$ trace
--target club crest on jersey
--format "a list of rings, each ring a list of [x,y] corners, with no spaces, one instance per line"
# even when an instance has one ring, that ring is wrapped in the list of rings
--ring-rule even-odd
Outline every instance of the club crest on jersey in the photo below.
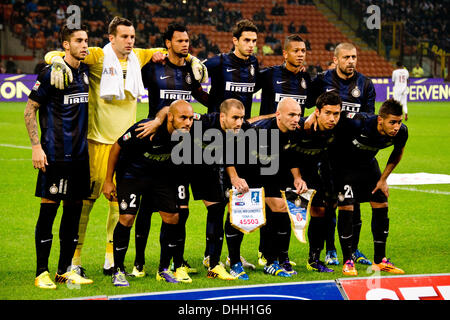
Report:
[[[305,88],[306,90],[307,86],[305,79],[302,78],[301,82],[301,86],[304,90]]]
[[[256,75],[255,74],[255,69],[253,65],[250,65],[249,67],[249,71],[252,76]]]
[[[356,86],[351,92],[351,93],[353,97],[358,98],[361,94],[361,93],[358,87]]]
[[[87,75],[85,74],[87,73],[83,73],[83,80],[86,85],[89,85],[89,80]]]
[[[49,192],[52,194],[57,194],[58,192],[58,187],[54,184],[49,188]]]
[[[192,82],[192,81],[191,77],[189,73],[187,73],[185,79],[185,80],[187,84],[191,84]]]
[[[128,205],[123,199],[120,204],[120,208],[123,210],[126,210],[128,207]]]
[[[355,112],[351,112],[347,114],[347,118],[352,119],[353,119],[356,114]]]

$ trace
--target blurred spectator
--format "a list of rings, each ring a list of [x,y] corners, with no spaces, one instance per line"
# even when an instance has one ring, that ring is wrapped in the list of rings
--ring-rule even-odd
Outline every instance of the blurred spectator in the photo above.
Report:
[[[302,23],[299,27],[299,31],[297,32],[302,33],[304,34],[309,33],[306,26],[304,21],[302,21]]]
[[[327,66],[329,70],[331,69],[335,69],[336,66],[334,62],[333,61],[329,61],[327,64]]]
[[[263,56],[264,55],[272,55],[274,54],[274,50],[272,48],[268,43],[265,43],[262,47]]]
[[[17,66],[12,57],[9,57],[8,61],[6,63],[6,73],[14,74],[17,73]]]
[[[6,73],[6,68],[4,66],[2,61],[0,61],[0,74],[2,74]]]
[[[334,51],[336,46],[329,38],[327,42],[325,45],[325,49],[328,51]]]
[[[419,78],[424,76],[424,71],[422,67],[417,63],[413,68],[411,72],[411,77],[415,78]]]
[[[275,16],[283,16],[285,15],[285,11],[284,6],[283,6],[277,2],[276,2],[274,6],[273,8],[272,6],[271,14]]]

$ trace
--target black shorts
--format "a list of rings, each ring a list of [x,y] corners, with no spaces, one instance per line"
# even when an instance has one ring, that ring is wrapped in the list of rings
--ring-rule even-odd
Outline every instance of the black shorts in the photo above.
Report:
[[[300,171],[302,178],[306,183],[308,189],[312,189],[317,190],[310,204],[315,207],[327,207],[325,206],[335,205],[336,201],[336,197],[333,178],[330,176],[321,174],[318,164],[313,164],[306,167],[301,167]]]
[[[381,172],[377,161],[375,160],[366,165],[339,170],[337,177],[338,191],[338,205],[350,205],[355,203],[372,202],[383,203],[389,201],[381,190],[377,190],[373,195],[372,191],[375,187],[381,176]]]
[[[261,176],[261,184],[264,189],[265,197],[271,197],[280,198],[282,197],[281,193],[282,189],[283,191],[287,188],[294,188],[293,181],[293,177],[290,171],[280,171],[275,175]]]
[[[146,205],[151,207],[153,211],[160,211],[174,214],[178,212],[177,203],[176,183],[174,183],[172,179],[142,179],[127,178],[117,181],[117,196],[120,214],[131,214],[136,215],[140,207],[142,197],[146,199]]]
[[[194,167],[190,173],[190,181],[194,200],[204,200],[212,202],[221,202],[226,201],[226,189],[225,175],[226,175],[224,167],[218,166],[203,166],[199,167]]]
[[[90,179],[89,160],[87,159],[82,161],[60,162],[53,162],[46,166],[46,172],[39,170],[36,187],[35,194],[36,197],[45,198],[55,201],[64,200],[81,200],[87,198],[90,194]]]

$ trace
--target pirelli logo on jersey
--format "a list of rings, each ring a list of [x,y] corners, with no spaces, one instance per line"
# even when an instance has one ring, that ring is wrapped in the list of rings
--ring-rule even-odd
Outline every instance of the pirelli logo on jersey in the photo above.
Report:
[[[190,101],[191,99],[191,91],[175,90],[169,90],[165,89],[167,90],[160,90],[160,99],[171,100],[181,100]]]
[[[236,92],[253,93],[254,91],[255,83],[243,83],[226,81],[225,88],[226,91]]]
[[[74,94],[64,95],[64,98],[63,103],[67,105],[68,104],[87,103],[88,103],[88,93],[78,93]]]
[[[344,101],[342,103],[342,111],[356,112],[360,112],[361,104],[357,103],[353,103]]]
[[[295,95],[289,94],[275,93],[275,102],[279,102],[284,98],[291,98],[298,102],[301,105],[305,104],[305,101],[307,97],[304,95]]]
[[[363,144],[356,139],[355,138],[352,142],[354,146],[361,150],[371,151],[375,151],[375,152],[379,151],[379,148],[368,146],[364,144]]]

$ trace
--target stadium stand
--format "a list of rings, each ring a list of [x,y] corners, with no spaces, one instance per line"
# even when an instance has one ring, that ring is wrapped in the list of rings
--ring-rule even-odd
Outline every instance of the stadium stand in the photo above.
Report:
[[[107,43],[107,22],[117,13],[129,18],[134,22],[137,30],[136,47],[150,47],[163,46],[162,33],[170,22],[177,21],[188,25],[192,41],[192,54],[202,58],[229,51],[232,45],[230,29],[237,20],[244,18],[252,19],[260,30],[257,51],[257,56],[263,66],[277,65],[283,61],[281,46],[286,35],[294,32],[300,33],[307,43],[308,53],[307,58],[308,70],[314,74],[321,69],[325,70],[333,55],[332,49],[337,43],[350,40],[317,9],[312,0],[260,0],[256,2],[248,0],[150,0],[134,2],[131,6],[129,1],[121,0],[104,1],[98,0],[64,1],[56,0],[11,0],[0,3],[0,14],[3,24],[8,27],[27,49],[33,49],[33,55],[38,57],[48,50],[59,48],[57,35],[67,15],[65,10],[69,4],[78,4],[81,8],[82,21],[90,26],[90,46],[102,46]],[[406,18],[406,26],[409,32],[438,41],[443,40],[448,47],[448,38],[438,36],[444,34],[448,35],[448,21],[443,18],[448,10],[443,4],[445,0],[433,1],[402,0],[407,4],[403,10],[399,0],[390,0],[382,3],[384,9],[389,10],[391,19],[402,19],[403,14]],[[371,77],[389,77],[394,67],[385,58],[377,54],[374,50],[362,49],[358,47],[358,70]],[[415,15],[420,11],[425,18],[418,24]],[[367,5],[368,0],[358,0],[357,5]]]

